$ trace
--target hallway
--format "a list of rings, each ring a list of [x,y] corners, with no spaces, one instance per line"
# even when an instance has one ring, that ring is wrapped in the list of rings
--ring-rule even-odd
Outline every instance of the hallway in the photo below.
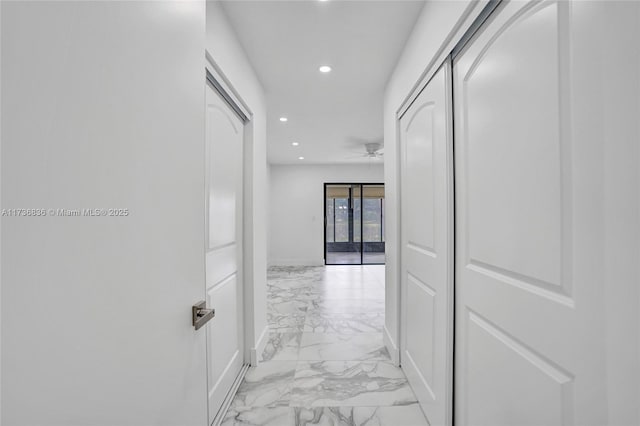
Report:
[[[640,426],[640,0],[328,0],[0,1],[0,426],[561,426]]]
[[[262,426],[315,425],[354,426],[419,426],[427,424],[402,371],[391,363],[382,339],[382,330],[384,322],[384,266],[281,267],[270,268],[268,274],[268,313],[270,337],[259,365],[250,369],[225,418],[223,426],[258,425]]]

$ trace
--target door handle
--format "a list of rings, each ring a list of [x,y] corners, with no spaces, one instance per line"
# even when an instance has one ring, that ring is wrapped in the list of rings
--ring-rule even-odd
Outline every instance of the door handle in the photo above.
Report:
[[[215,317],[215,310],[206,308],[206,301],[201,301],[196,304],[192,306],[192,323],[196,330],[200,329],[204,325],[213,318]]]

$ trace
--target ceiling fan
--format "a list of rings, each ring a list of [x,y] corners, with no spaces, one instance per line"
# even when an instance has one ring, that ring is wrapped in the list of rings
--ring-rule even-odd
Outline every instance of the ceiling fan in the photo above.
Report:
[[[365,153],[359,155],[354,157],[348,157],[351,158],[372,158],[370,159],[382,158],[384,154],[384,149],[383,145],[379,142],[368,142],[363,144],[365,149]]]

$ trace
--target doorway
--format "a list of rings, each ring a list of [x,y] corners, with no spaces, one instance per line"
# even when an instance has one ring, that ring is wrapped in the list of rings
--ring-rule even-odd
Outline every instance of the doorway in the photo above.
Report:
[[[326,265],[383,265],[385,261],[384,218],[385,200],[383,183],[324,183],[324,257]]]
[[[206,305],[215,310],[215,320],[206,324],[207,340],[208,423],[212,424],[223,410],[229,391],[246,370],[244,357],[244,283],[242,271],[243,235],[243,156],[244,128],[248,120],[240,108],[232,101],[227,92],[207,68],[206,103],[206,166],[205,199],[206,213],[205,217],[206,235]]]

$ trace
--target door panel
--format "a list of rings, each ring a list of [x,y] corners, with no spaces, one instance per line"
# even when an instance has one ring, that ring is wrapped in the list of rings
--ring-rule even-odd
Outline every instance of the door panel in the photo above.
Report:
[[[580,69],[571,62],[574,24],[582,17],[571,2],[505,2],[454,63],[456,206],[456,417],[464,425],[605,424],[602,357],[602,315],[598,263],[602,248],[598,237],[602,225],[593,203],[598,201],[598,158],[589,139],[574,140],[577,106],[569,83]]]
[[[362,189],[363,193],[362,204],[363,202],[362,217],[362,239],[363,243],[362,250],[362,264],[385,264],[384,243],[384,185],[363,185]]]
[[[428,384],[433,383],[435,341],[434,343],[435,311],[436,291],[425,283],[409,273],[407,273],[407,318],[411,318],[420,327],[414,326],[407,327],[406,351],[406,355],[410,357],[410,361],[421,374],[421,379]],[[436,395],[430,395],[433,400]]]
[[[206,145],[207,173],[207,225],[208,239],[206,259],[207,306],[216,310],[216,317],[207,324],[207,340],[209,423],[213,421],[243,365],[243,297],[241,272],[242,236],[242,165],[243,123],[217,93],[207,85]]]
[[[207,329],[208,349],[208,358],[209,362],[208,375],[210,406],[210,421],[212,421],[242,365],[242,358],[238,333],[238,322],[229,320],[239,317],[239,307],[237,303],[238,289],[235,273],[211,288],[207,292],[207,305],[215,307],[216,311],[216,318],[210,322]]]
[[[325,264],[361,264],[362,257],[361,250],[361,184],[325,184],[325,204],[326,208],[325,217]]]
[[[401,363],[424,411],[431,424],[451,424],[452,313],[451,256],[451,208],[452,192],[450,163],[452,163],[450,121],[450,67],[448,63],[439,70],[400,121],[401,131],[401,214],[402,218],[401,281],[402,324],[401,331]]]
[[[464,78],[464,107],[467,112],[466,131],[474,136],[473,143],[467,143],[466,182],[469,188],[467,197],[469,257],[472,263],[511,276],[516,275],[533,286],[540,286],[562,292],[557,287],[565,280],[561,280],[562,220],[563,210],[561,176],[563,169],[568,170],[568,157],[561,154],[559,114],[559,53],[558,11],[554,5],[540,5],[529,10],[499,30],[495,39],[486,46],[486,50],[475,58]],[[509,242],[509,244],[495,244],[496,240]],[[513,112],[514,104],[518,106],[517,114]],[[502,71],[496,71],[496,66],[502,66]],[[470,115],[469,111],[484,111]]]
[[[206,386],[205,333],[193,331],[190,306],[204,296],[204,114],[203,67],[205,43],[205,2],[193,2],[186,8],[180,2],[0,2],[0,6],[1,70],[1,203],[3,208],[128,209],[126,216],[1,217],[1,414],[0,423],[5,426],[87,426],[106,425],[203,426],[207,420],[203,391]]]
[[[469,336],[468,340],[469,366],[469,395],[473,396],[469,401],[466,424],[494,424],[501,422],[507,411],[518,410],[517,425],[544,425],[565,424],[564,414],[572,408],[571,393],[572,379],[569,373],[542,357],[535,351],[516,340],[510,335],[474,312],[469,312],[467,325]],[[509,374],[496,374],[486,377],[490,373],[503,370],[506,366]],[[492,383],[491,392],[487,392],[486,384],[489,379]],[[492,356],[486,358],[487,353]]]
[[[212,286],[235,273],[238,269],[237,248],[235,245],[230,245],[208,252],[206,258],[207,275],[208,289]]]
[[[209,237],[208,248],[213,249],[236,242],[236,222],[237,206],[236,193],[238,189],[238,175],[237,170],[242,138],[242,124],[236,116],[217,94],[213,93],[211,88],[207,88],[208,93],[217,97],[208,96],[207,117],[210,131],[209,150],[208,189],[208,203]]]
[[[411,230],[407,235],[406,243],[434,255],[434,208],[433,144],[434,134],[434,115],[435,103],[431,101],[415,107],[416,111],[412,109],[406,113],[410,118],[409,122],[405,124],[403,119],[402,127],[405,132],[405,152],[403,156],[405,163],[405,178],[402,183],[406,190],[407,197],[404,201],[404,205],[408,211],[417,212],[421,214],[406,214],[406,229]]]

